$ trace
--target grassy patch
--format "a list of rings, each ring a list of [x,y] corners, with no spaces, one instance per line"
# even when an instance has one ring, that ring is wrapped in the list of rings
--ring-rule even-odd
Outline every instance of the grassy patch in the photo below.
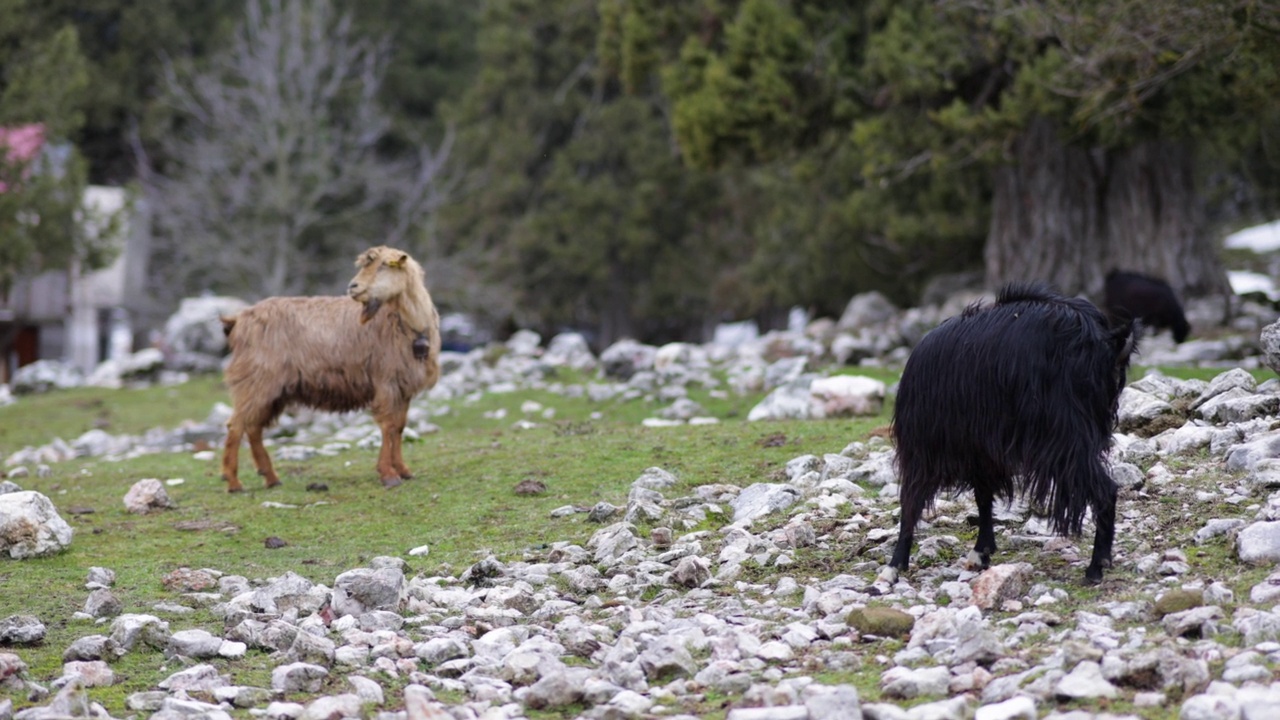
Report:
[[[380,554],[405,557],[413,573],[456,572],[492,553],[504,561],[542,557],[549,543],[563,540],[584,543],[597,528],[580,513],[551,520],[551,510],[567,505],[624,504],[633,479],[653,465],[675,474],[680,486],[664,494],[674,498],[712,482],[744,486],[778,479],[786,463],[799,455],[837,453],[852,441],[883,433],[890,412],[859,420],[746,423],[743,418],[762,395],[737,396],[716,388],[691,390],[690,396],[723,422],[713,425],[646,429],[638,424],[668,403],[645,397],[597,402],[544,389],[482,395],[433,405],[433,420],[442,430],[406,445],[405,457],[418,476],[397,489],[383,491],[374,472],[376,450],[354,450],[299,462],[276,462],[285,485],[265,491],[242,452],[243,495],[227,495],[217,464],[185,453],[150,455],[116,463],[88,459],[56,464],[50,477],[20,479],[21,486],[47,494],[77,533],[72,547],[58,556],[23,562],[0,560],[0,617],[33,613],[49,626],[45,642],[37,647],[12,648],[30,667],[28,677],[43,684],[61,675],[61,652],[76,638],[105,631],[105,626],[71,619],[89,594],[84,585],[90,566],[110,567],[118,573],[114,591],[128,612],[154,613],[168,620],[173,631],[218,625],[205,609],[179,616],[154,610],[156,602],[183,603],[187,600],[162,586],[163,575],[179,567],[205,567],[258,579],[293,571],[322,584]],[[0,456],[59,437],[68,441],[97,426],[113,434],[134,434],[207,416],[214,403],[228,400],[219,378],[203,377],[179,387],[138,390],[82,389],[20,398],[17,404],[0,409]],[[747,566],[742,580],[773,585],[781,574],[819,582],[877,557],[879,543],[859,544],[864,528],[845,543],[796,549],[787,568]],[[1114,599],[1140,581],[1118,567],[1099,590],[1080,587],[1081,568],[1027,546],[1015,546],[1002,536],[997,562],[1032,561],[1042,580],[1069,588],[1073,607]],[[135,651],[112,665],[120,682],[91,692],[115,717],[128,715],[123,699],[179,669],[156,651]],[[142,478],[182,479],[167,489],[177,508],[143,517],[125,513],[121,499],[131,484]],[[828,673],[832,682],[851,682],[868,701],[878,700],[880,666],[871,659],[902,649],[899,642],[849,648],[864,658],[860,669]],[[1187,490],[1144,502],[1182,535],[1169,541],[1182,547],[1200,524],[1187,521]],[[243,659],[215,662],[237,684],[267,686],[274,659],[253,650]],[[1194,572],[1212,577],[1216,567],[1238,567],[1225,538],[1186,550]],[[974,542],[971,527],[934,527],[916,538],[955,533],[962,542],[931,561],[914,554],[915,568],[952,563]],[[732,704],[710,692],[698,707],[680,709],[705,717],[722,716]],[[1266,571],[1249,570],[1225,580],[1241,599]],[[512,488],[526,477],[546,483],[542,495],[517,495]],[[868,375],[892,384],[898,377],[892,370],[848,368],[840,372]],[[591,381],[566,371],[546,379],[552,384]],[[1167,367],[1165,373],[1181,378],[1201,373]],[[521,417],[537,423],[531,430],[512,429]],[[427,556],[409,557],[408,549],[428,545]],[[846,520],[838,518],[818,530],[824,535]],[[25,697],[12,696],[16,710],[31,704]],[[723,517],[708,521],[701,530],[721,527]],[[1223,478],[1198,478],[1209,489]],[[268,548],[267,538],[284,540],[283,547]]]
[[[169,621],[172,631],[219,624],[204,610],[177,616],[153,609],[158,602],[184,604],[185,598],[161,585],[165,574],[180,567],[209,568],[258,580],[292,571],[322,584],[380,554],[406,557],[413,573],[456,572],[492,553],[505,561],[541,556],[550,542],[566,540],[584,544],[598,527],[579,513],[553,521],[549,512],[567,504],[586,508],[602,500],[623,506],[631,483],[650,465],[664,468],[680,480],[670,498],[710,482],[744,486],[773,478],[797,455],[834,453],[887,422],[887,416],[851,421],[746,423],[743,418],[762,395],[743,397],[697,389],[690,395],[724,422],[713,425],[646,429],[638,423],[666,404],[642,398],[597,403],[544,390],[524,390],[435,405],[432,410],[441,431],[405,445],[405,458],[418,476],[397,489],[383,491],[374,471],[377,451],[353,449],[336,456],[276,464],[284,486],[266,491],[242,452],[242,474],[248,493],[226,494],[217,461],[197,460],[187,453],[148,455],[121,462],[82,459],[53,465],[50,477],[20,479],[22,487],[46,494],[77,532],[72,547],[57,556],[27,561],[0,561],[0,616],[36,614],[49,628],[43,645],[17,649],[34,681],[45,683],[61,675],[61,652],[76,638],[106,631],[106,626],[71,619],[89,595],[85,583],[90,566],[109,567],[118,574],[114,591],[128,612],[154,613]],[[27,397],[0,411],[0,441],[5,453],[60,437],[71,440],[96,424],[109,432],[134,434],[206,415],[226,394],[217,378],[201,378],[179,387],[142,390],[74,390]],[[125,714],[124,699],[178,670],[157,651],[139,650],[113,664],[119,683],[91,694],[117,717]],[[132,484],[144,477],[183,481],[166,487],[176,509],[142,516],[126,513],[121,499]],[[245,658],[218,664],[237,683],[268,685],[271,660],[253,650]],[[516,495],[514,485],[531,476],[546,484],[544,494]],[[538,426],[515,431],[513,423],[526,416]],[[426,557],[410,557],[407,550],[425,545],[431,549]],[[543,407],[526,415],[521,408],[531,400]],[[267,548],[267,537],[284,540],[284,547]],[[26,697],[13,697],[16,708],[28,705]],[[552,382],[581,380],[569,374]]]
[[[215,376],[199,376],[179,386],[130,389],[80,388],[20,397],[15,404],[0,408],[0,456],[6,456],[26,446],[44,445],[56,437],[69,441],[94,428],[116,435],[135,435],[156,427],[172,428],[187,420],[206,418],[216,402],[230,402],[220,378]]]
[[[1145,376],[1149,370],[1156,370],[1169,377],[1186,380],[1195,379],[1209,381],[1231,368],[1200,367],[1134,366],[1130,368],[1129,377],[1131,381],[1139,379]],[[1259,383],[1276,377],[1276,373],[1268,368],[1245,368],[1255,379]]]

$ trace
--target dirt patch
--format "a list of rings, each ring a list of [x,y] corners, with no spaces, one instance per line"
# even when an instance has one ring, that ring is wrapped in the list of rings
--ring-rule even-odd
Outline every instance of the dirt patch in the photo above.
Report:
[[[188,520],[175,523],[173,527],[178,530],[185,531],[211,531],[231,533],[237,532],[241,529],[235,524],[225,521],[210,519],[200,519],[198,520]]]

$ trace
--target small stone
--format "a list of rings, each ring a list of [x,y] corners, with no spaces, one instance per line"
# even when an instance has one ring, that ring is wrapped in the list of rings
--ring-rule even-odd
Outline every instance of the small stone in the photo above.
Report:
[[[1068,674],[1059,681],[1055,691],[1056,695],[1063,698],[1072,699],[1112,698],[1118,697],[1118,689],[1104,678],[1099,664],[1091,661],[1082,661]]]
[[[347,678],[349,684],[359,699],[364,704],[382,705],[384,701],[384,695],[383,690],[380,684],[366,677],[356,675],[352,675]]]
[[[1247,563],[1258,565],[1270,565],[1280,561],[1280,521],[1270,521],[1268,522],[1256,522],[1242,529],[1237,536],[1238,554],[1240,559]]]
[[[83,661],[100,660],[115,660],[123,653],[115,642],[105,635],[90,635],[75,640],[63,653],[64,662],[79,660]]]
[[[170,637],[166,651],[166,655],[172,657],[177,656],[196,659],[201,659],[217,657],[223,643],[222,639],[202,629],[192,629],[174,632]]]
[[[415,684],[407,685],[403,692],[405,711],[408,720],[452,720],[452,716],[437,701],[431,690],[423,685]]]
[[[919,668],[910,668],[903,666],[896,666],[882,674],[881,680],[884,697],[907,699],[928,696],[948,695],[951,676],[949,668],[942,666]]]
[[[159,710],[163,705],[165,700],[170,695],[164,691],[145,691],[131,694],[126,699],[126,706],[129,710],[145,712],[154,712]]]
[[[174,507],[160,480],[152,478],[136,481],[123,498],[123,503],[127,512],[137,514],[145,514]]]
[[[1003,600],[1017,600],[1026,593],[1028,583],[1034,575],[1034,567],[1028,563],[995,564],[972,581],[972,604],[985,610],[997,607]]]
[[[680,559],[675,569],[671,574],[672,580],[679,585],[688,588],[695,588],[700,587],[711,579],[710,567],[706,559],[696,556],[687,556]]]
[[[294,720],[300,718],[306,707],[299,703],[274,701],[268,704],[265,710],[265,717],[269,720]]]
[[[1179,712],[1179,720],[1239,720],[1241,716],[1240,702],[1233,696],[1207,693],[1191,696],[1184,701]]]
[[[84,687],[108,687],[114,684],[116,680],[114,673],[107,663],[100,660],[90,660],[88,661],[73,661],[65,663],[63,669],[63,677],[78,675]]]
[[[1167,591],[1157,599],[1153,607],[1153,611],[1157,619],[1173,613],[1179,612],[1204,605],[1203,590],[1193,589],[1183,589],[1179,588]]]
[[[37,617],[29,615],[13,615],[0,620],[0,645],[32,645],[42,642],[46,633],[46,627]]]
[[[543,482],[534,478],[525,478],[515,485],[513,489],[514,494],[522,496],[531,496],[543,494],[547,491],[547,485]]]
[[[588,520],[597,523],[602,523],[619,514],[623,509],[606,502],[601,501],[592,507],[588,514]]]
[[[306,706],[298,720],[340,720],[344,718],[357,718],[361,716],[362,702],[359,696],[350,693],[340,695],[321,697],[314,700]]]
[[[1004,701],[979,707],[974,714],[974,720],[1037,720],[1038,716],[1036,703],[1032,698],[1024,695],[1019,695]]]
[[[287,694],[298,693],[314,693],[319,692],[329,672],[321,666],[299,662],[274,667],[271,677],[271,689]]]
[[[115,572],[111,569],[99,567],[90,567],[85,588],[91,590],[113,586],[117,578]]]
[[[905,637],[910,634],[916,620],[912,615],[896,609],[880,607],[865,607],[850,611],[846,618],[846,623],[857,630],[861,635],[871,635],[881,637]]]
[[[100,588],[91,592],[85,603],[83,611],[94,618],[104,618],[119,615],[123,608],[121,601],[107,588]]]
[[[201,592],[217,587],[218,581],[212,574],[203,570],[195,570],[185,567],[180,567],[168,573],[161,578],[161,584],[168,591],[182,593]]]

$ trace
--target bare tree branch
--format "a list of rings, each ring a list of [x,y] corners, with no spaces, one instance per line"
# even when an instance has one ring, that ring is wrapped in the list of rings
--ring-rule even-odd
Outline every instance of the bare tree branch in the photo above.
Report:
[[[350,15],[338,15],[331,0],[248,0],[244,20],[227,49],[213,58],[206,69],[188,70],[165,58],[166,97],[177,118],[171,131],[160,140],[157,156],[166,159],[163,169],[151,167],[145,150],[135,144],[143,184],[154,209],[161,260],[182,293],[207,289],[257,296],[334,290],[323,285],[345,273],[349,255],[372,242],[408,240],[409,231],[439,209],[456,183],[447,173],[454,140],[452,129],[436,148],[423,143],[410,158],[383,158],[378,147],[391,129],[391,120],[376,102],[387,64],[387,44],[356,37]]]

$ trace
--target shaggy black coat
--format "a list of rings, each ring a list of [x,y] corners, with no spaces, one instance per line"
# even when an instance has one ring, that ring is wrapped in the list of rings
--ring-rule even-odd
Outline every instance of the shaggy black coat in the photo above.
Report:
[[[1114,324],[1122,324],[1134,319],[1140,319],[1145,326],[1161,329],[1167,328],[1171,330],[1174,341],[1180,343],[1187,338],[1190,328],[1182,307],[1169,284],[1160,278],[1125,271],[1113,270],[1106,275],[1103,305]]]
[[[992,306],[973,305],[927,334],[909,357],[900,382],[892,424],[900,486],[901,515],[899,536],[890,566],[906,570],[916,524],[939,492],[973,490],[979,510],[979,532],[974,551],[985,568],[996,548],[992,515],[994,497],[1011,498],[1020,490],[1034,505],[1047,508],[1053,529],[1060,534],[1080,535],[1087,508],[1092,508],[1097,528],[1087,581],[1101,581],[1103,567],[1110,564],[1117,489],[1103,462],[1137,334],[1132,322],[1112,329],[1101,311],[1086,300],[1057,295],[1042,284],[1006,286]]]

